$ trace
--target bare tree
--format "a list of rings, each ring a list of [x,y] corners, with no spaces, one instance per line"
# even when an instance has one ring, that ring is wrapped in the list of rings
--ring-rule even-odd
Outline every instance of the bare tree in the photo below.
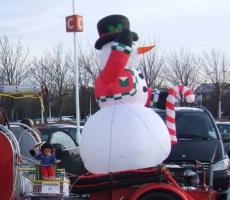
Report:
[[[28,75],[27,75],[29,63],[28,60],[29,53],[29,49],[24,49],[20,42],[16,43],[17,44],[12,43],[8,40],[7,36],[2,36],[4,37],[0,39],[0,73],[1,83],[4,84],[10,84],[8,85],[19,84],[24,83],[26,79]]]
[[[200,71],[197,62],[197,60],[193,54],[189,52],[187,52],[182,48],[181,48],[179,53],[175,52],[176,53],[170,53],[167,57],[166,61],[166,65],[165,78],[173,85],[180,83],[189,87],[194,88],[199,82],[200,77],[199,75]]]
[[[48,55],[44,55],[39,58],[37,58],[35,57],[32,63],[31,70],[30,68],[31,81],[33,81],[38,84],[39,84],[48,88],[48,97],[46,94],[44,101],[45,105],[45,120],[46,120],[51,111],[51,105],[53,101],[54,97],[53,98],[54,90],[54,83],[53,83],[51,78],[50,77],[49,68],[51,67],[51,63],[50,59],[51,59]]]
[[[140,63],[140,66],[142,66],[145,78],[148,86],[155,88],[163,87],[162,86],[162,84],[164,80],[163,77],[164,58],[164,56],[159,54],[156,48],[153,50],[143,55],[143,58]]]
[[[88,86],[86,85],[91,85],[92,86],[98,75],[100,71],[100,62],[99,58],[98,53],[94,48],[90,48],[86,50],[88,51],[84,51],[82,47],[79,44],[78,48],[79,46],[78,62],[80,70],[80,81],[82,84],[83,85]]]
[[[225,55],[223,52],[212,49],[209,53],[205,52],[200,62],[200,67],[202,70],[202,74],[206,81],[214,85],[216,96],[217,94],[218,108],[218,117],[221,118],[222,113],[221,109],[221,105],[222,99],[224,95],[224,88],[229,84],[230,78],[230,67]]]
[[[53,65],[51,70],[50,71],[51,77],[53,77],[56,84],[55,83],[54,95],[60,109],[59,110],[60,117],[62,116],[63,108],[63,103],[64,97],[68,95],[70,91],[72,84],[74,81],[74,76],[71,72],[70,74],[71,60],[70,54],[69,56],[67,53],[63,59],[62,45],[61,47],[60,44],[54,52],[53,57]]]
[[[31,75],[35,82],[36,82],[42,85],[47,86],[49,85],[49,88],[51,84],[51,80],[49,78],[49,68],[51,67],[50,64],[50,60],[48,56],[46,55],[44,55],[39,58],[39,59],[35,57],[32,62],[32,66],[30,70]],[[51,89],[50,87],[49,90]]]
[[[79,44],[79,52],[78,56],[79,70],[80,71],[79,76],[79,81],[81,89],[80,90],[80,98],[81,114],[81,118],[83,118],[88,115],[89,115],[99,109],[96,101],[94,97],[94,83],[100,72],[100,61],[98,52],[93,48],[83,48],[87,50],[84,51],[82,47]]]
[[[29,63],[28,57],[29,55],[29,49],[24,49],[19,40],[17,43],[10,42],[7,36],[3,36],[0,40],[0,80],[2,85],[6,84],[9,85],[16,85],[24,83],[26,83],[28,79],[27,80],[28,74],[27,75]],[[15,111],[17,106],[17,102],[16,102],[12,99],[5,99],[7,103],[6,102],[6,107],[9,111],[10,115],[10,119],[13,120],[15,115]],[[2,104],[4,100],[2,98]]]
[[[63,45],[59,43],[54,47],[53,51],[49,52],[46,52],[39,60],[35,58],[33,62],[33,66],[31,69],[32,75],[33,73],[33,78],[39,83],[43,85],[47,86],[49,93],[49,104],[51,104],[56,107],[57,111],[58,109],[58,114],[61,118],[63,111],[63,102],[66,96],[70,94],[74,81],[74,75],[75,74],[71,73],[72,65],[71,55],[68,52],[64,54],[63,51]]]

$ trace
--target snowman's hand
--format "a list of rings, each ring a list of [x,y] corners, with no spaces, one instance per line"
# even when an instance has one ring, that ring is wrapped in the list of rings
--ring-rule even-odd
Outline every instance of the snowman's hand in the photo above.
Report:
[[[34,157],[35,155],[36,157],[36,154],[34,150],[32,149],[29,150],[30,155]]]
[[[130,30],[127,30],[127,29],[119,33],[116,39],[115,38],[115,42],[117,42],[121,44],[128,45],[126,46],[132,47],[133,37],[132,32],[131,34]]]

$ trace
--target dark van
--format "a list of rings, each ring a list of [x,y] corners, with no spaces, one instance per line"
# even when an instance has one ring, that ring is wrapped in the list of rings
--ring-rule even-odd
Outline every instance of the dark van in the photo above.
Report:
[[[219,199],[227,199],[227,194],[229,179],[228,171],[229,167],[229,159],[227,154],[225,153],[221,137],[216,126],[213,118],[209,111],[203,108],[183,107],[176,107],[176,129],[178,141],[176,145],[172,145],[171,153],[165,162],[169,163],[180,161],[186,161],[197,160],[206,166],[205,167],[208,174],[210,163],[212,163],[213,169],[213,187],[218,193]],[[166,111],[164,110],[155,110],[162,118],[165,122]]]

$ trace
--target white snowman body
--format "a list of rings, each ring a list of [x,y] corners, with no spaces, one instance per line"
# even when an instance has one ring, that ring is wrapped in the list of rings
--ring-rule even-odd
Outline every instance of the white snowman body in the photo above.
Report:
[[[80,153],[84,164],[87,170],[93,173],[105,173],[121,171],[125,170],[146,168],[156,166],[168,157],[171,149],[171,142],[167,127],[161,118],[150,108],[144,106],[147,100],[147,92],[142,89],[147,86],[145,80],[139,76],[138,67],[138,56],[134,50],[129,59],[125,67],[126,70],[131,70],[133,73],[133,77],[136,81],[135,95],[126,95],[119,99],[109,98],[102,102],[99,102],[101,109],[89,118],[86,123],[83,132],[80,147]],[[104,67],[111,52],[111,47],[113,43],[112,42],[103,46],[101,53],[101,63]],[[114,67],[116,67],[116,63],[114,63]]]

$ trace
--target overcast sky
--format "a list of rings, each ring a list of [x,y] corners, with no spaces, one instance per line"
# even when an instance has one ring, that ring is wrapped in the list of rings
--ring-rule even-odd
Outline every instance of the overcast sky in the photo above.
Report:
[[[121,14],[125,15],[129,18],[132,30],[139,34],[140,41],[157,41],[159,49],[165,51],[178,50],[181,46],[194,52],[202,52],[213,48],[225,51],[228,55],[230,51],[230,44],[229,40],[230,34],[230,0],[135,0],[75,0],[76,13],[84,16],[84,33],[77,33],[77,38],[85,43],[93,46],[98,37],[96,26],[99,19],[111,14]],[[65,17],[72,14],[72,0],[0,0],[0,36],[7,35],[10,40],[21,41],[24,47],[29,47],[33,55],[40,55],[46,49],[50,49],[55,46],[58,42],[62,42],[65,48],[72,48],[73,34],[65,32]]]

